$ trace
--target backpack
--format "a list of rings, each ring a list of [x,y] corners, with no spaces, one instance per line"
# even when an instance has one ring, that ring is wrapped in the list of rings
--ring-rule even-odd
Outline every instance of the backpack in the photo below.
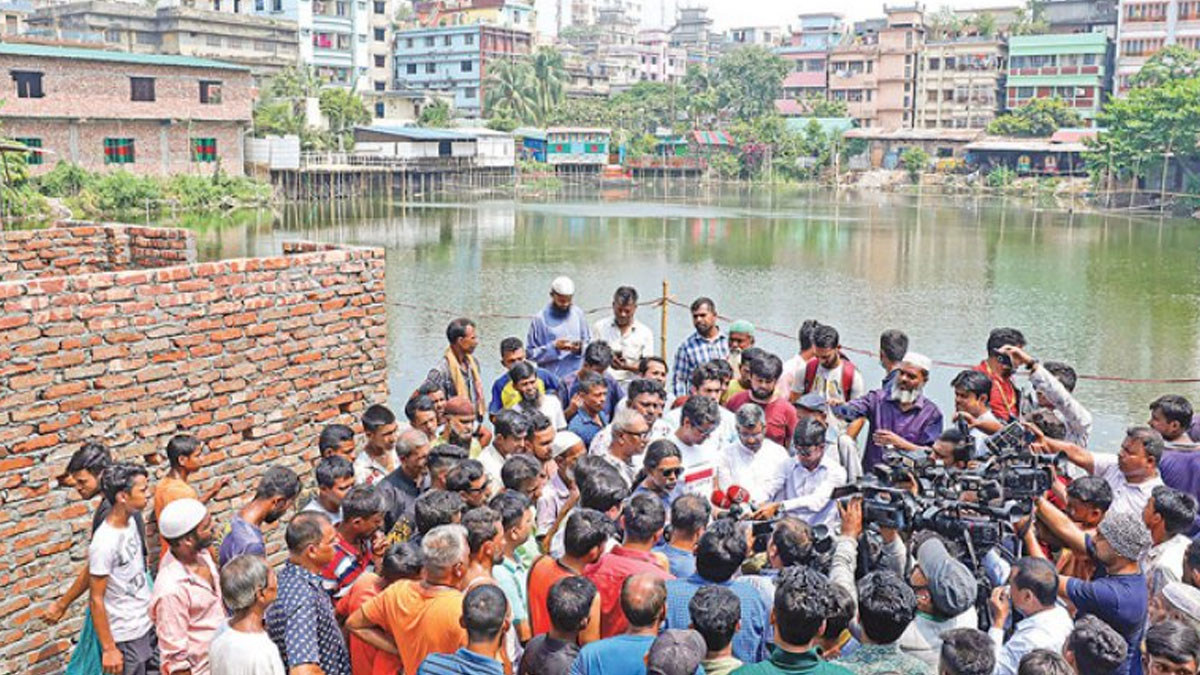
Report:
[[[842,354],[841,359],[842,363],[841,384],[843,396],[848,401],[850,396],[854,377],[856,370],[854,364]],[[806,394],[811,392],[814,385],[816,373],[820,362],[816,358],[812,358],[806,364],[802,393]]]

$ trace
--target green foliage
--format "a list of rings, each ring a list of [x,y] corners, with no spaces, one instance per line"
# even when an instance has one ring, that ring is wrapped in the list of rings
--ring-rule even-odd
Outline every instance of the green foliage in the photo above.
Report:
[[[21,153],[0,153],[0,217],[23,217],[41,215],[47,211],[45,197],[39,193],[31,183],[26,155]]]
[[[1161,170],[1163,157],[1169,153],[1179,162],[1190,162],[1200,158],[1196,140],[1200,133],[1200,77],[1167,81],[1163,85],[1131,89],[1126,97],[1112,100],[1098,118],[1099,126],[1106,129],[1098,138],[1092,150],[1085,155],[1090,171],[1095,175],[1108,171],[1123,177],[1156,175]]]
[[[799,101],[806,110],[805,117],[832,118],[849,117],[848,104],[844,101],[826,100],[823,96],[813,95]]]
[[[747,120],[774,113],[774,100],[779,96],[783,80],[791,68],[789,63],[769,49],[757,46],[748,46],[739,48],[727,53],[719,59],[716,65],[717,76],[715,85],[718,109],[729,112],[737,120]]]
[[[62,198],[74,196],[90,185],[94,175],[75,164],[60,160],[51,171],[43,175],[37,180],[40,191],[47,196],[58,198]]]
[[[437,99],[433,102],[422,109],[418,119],[418,123],[420,127],[441,128],[445,128],[450,126],[452,116],[450,106],[444,99]]]
[[[919,181],[922,174],[927,170],[929,163],[929,156],[927,152],[918,147],[909,147],[904,150],[900,157],[900,163],[908,173],[910,180],[915,183]]]
[[[974,19],[972,23],[977,35],[989,37],[995,34],[997,27],[997,21],[995,15],[987,11],[981,11]]]
[[[1140,88],[1159,86],[1175,80],[1194,78],[1200,75],[1200,52],[1177,44],[1165,47],[1150,57],[1142,67],[1130,80],[1131,87]]]
[[[988,134],[1021,137],[1049,137],[1060,128],[1081,126],[1082,118],[1062,100],[1057,98],[1039,98],[1032,101],[1027,105],[994,119],[987,127]]]
[[[659,139],[652,134],[641,134],[635,136],[630,139],[627,145],[627,154],[632,157],[639,157],[657,154],[656,153]]]
[[[522,123],[540,126],[546,126],[552,123],[566,99],[566,86],[568,79],[564,57],[558,50],[551,47],[540,47],[533,54],[508,60],[499,60],[490,66],[486,81],[485,112],[490,115],[503,115]]]
[[[270,186],[242,177],[234,177],[218,173],[211,176],[184,174],[174,176],[167,180],[163,187],[164,198],[186,209],[208,209],[231,206],[265,205],[269,201],[271,194]]]
[[[1017,177],[1016,171],[1006,166],[1000,165],[993,168],[986,176],[986,183],[988,187],[1001,189],[1006,188],[1013,184]]]
[[[719,153],[709,158],[708,163],[709,169],[714,172],[720,177],[724,179],[731,179],[739,176],[742,169],[740,161],[735,155],[728,153]]]
[[[262,93],[262,98],[253,111],[254,132],[257,136],[276,135],[296,135],[300,137],[302,148],[306,150],[323,149],[331,146],[331,136],[307,125],[305,111],[306,99],[320,96],[324,83],[311,66],[303,67],[292,66],[282,71],[267,82]]]
[[[329,88],[321,91],[319,97],[319,107],[328,124],[328,133],[339,151],[346,151],[352,149],[354,144],[353,131],[355,126],[369,124],[373,117],[359,94],[348,89],[338,88]]]
[[[489,129],[506,133],[511,132],[519,126],[517,120],[511,117],[504,115],[496,115],[487,120],[485,127]]]
[[[153,178],[136,175],[123,170],[104,173],[94,177],[89,186],[80,195],[81,199],[90,194],[86,202],[100,213],[109,214],[145,208],[149,201],[151,208],[157,208],[157,202],[163,198],[163,189],[161,184]]]

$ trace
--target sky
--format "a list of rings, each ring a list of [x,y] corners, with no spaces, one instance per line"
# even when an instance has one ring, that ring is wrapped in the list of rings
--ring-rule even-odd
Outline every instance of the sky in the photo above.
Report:
[[[658,25],[662,2],[668,2],[668,17],[674,13],[670,10],[677,2],[681,6],[705,5],[709,8],[708,16],[714,20],[714,30],[723,31],[733,27],[756,26],[780,26],[785,28],[798,23],[796,16],[802,13],[829,11],[833,6],[850,21],[882,16],[884,0],[840,0],[836,3],[824,1],[806,0],[791,2],[784,0],[641,0],[643,7],[643,25]],[[944,5],[957,9],[1020,4],[1020,0],[928,0],[924,3],[928,11],[933,11]],[[540,27],[544,30],[553,25],[554,0],[537,0]],[[892,4],[904,4],[905,0],[892,0]]]

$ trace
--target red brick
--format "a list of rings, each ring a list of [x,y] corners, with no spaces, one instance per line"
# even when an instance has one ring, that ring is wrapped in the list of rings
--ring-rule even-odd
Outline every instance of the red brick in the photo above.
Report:
[[[28,440],[13,446],[13,452],[18,454],[32,451],[53,446],[59,442],[59,437],[57,433],[36,436]]]
[[[48,387],[42,391],[41,397],[46,400],[51,400],[77,394],[82,392],[88,389],[88,385],[80,381],[74,381]]]

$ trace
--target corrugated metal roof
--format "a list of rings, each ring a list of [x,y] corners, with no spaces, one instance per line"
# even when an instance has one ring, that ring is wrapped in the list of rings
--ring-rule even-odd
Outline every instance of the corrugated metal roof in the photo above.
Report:
[[[1088,150],[1086,145],[1077,142],[1053,143],[1046,139],[995,138],[989,137],[968,144],[964,147],[969,151],[994,151],[1082,153]]]
[[[399,139],[405,139],[421,141],[455,141],[474,140],[474,136],[443,129],[439,129],[410,126],[400,126],[375,125],[355,127],[355,131],[364,131],[393,136]]]
[[[237,64],[207,59],[176,55],[138,54],[126,52],[72,47],[65,47],[26,43],[0,43],[0,56],[19,56],[114,62],[156,66],[168,66],[250,71],[249,67]]]
[[[723,131],[713,130],[692,130],[691,137],[697,144],[706,145],[726,145],[730,146],[734,144],[732,139],[729,134]]]
[[[521,138],[527,138],[545,141],[547,135],[545,130],[529,127],[519,127],[513,130],[513,136]]]

